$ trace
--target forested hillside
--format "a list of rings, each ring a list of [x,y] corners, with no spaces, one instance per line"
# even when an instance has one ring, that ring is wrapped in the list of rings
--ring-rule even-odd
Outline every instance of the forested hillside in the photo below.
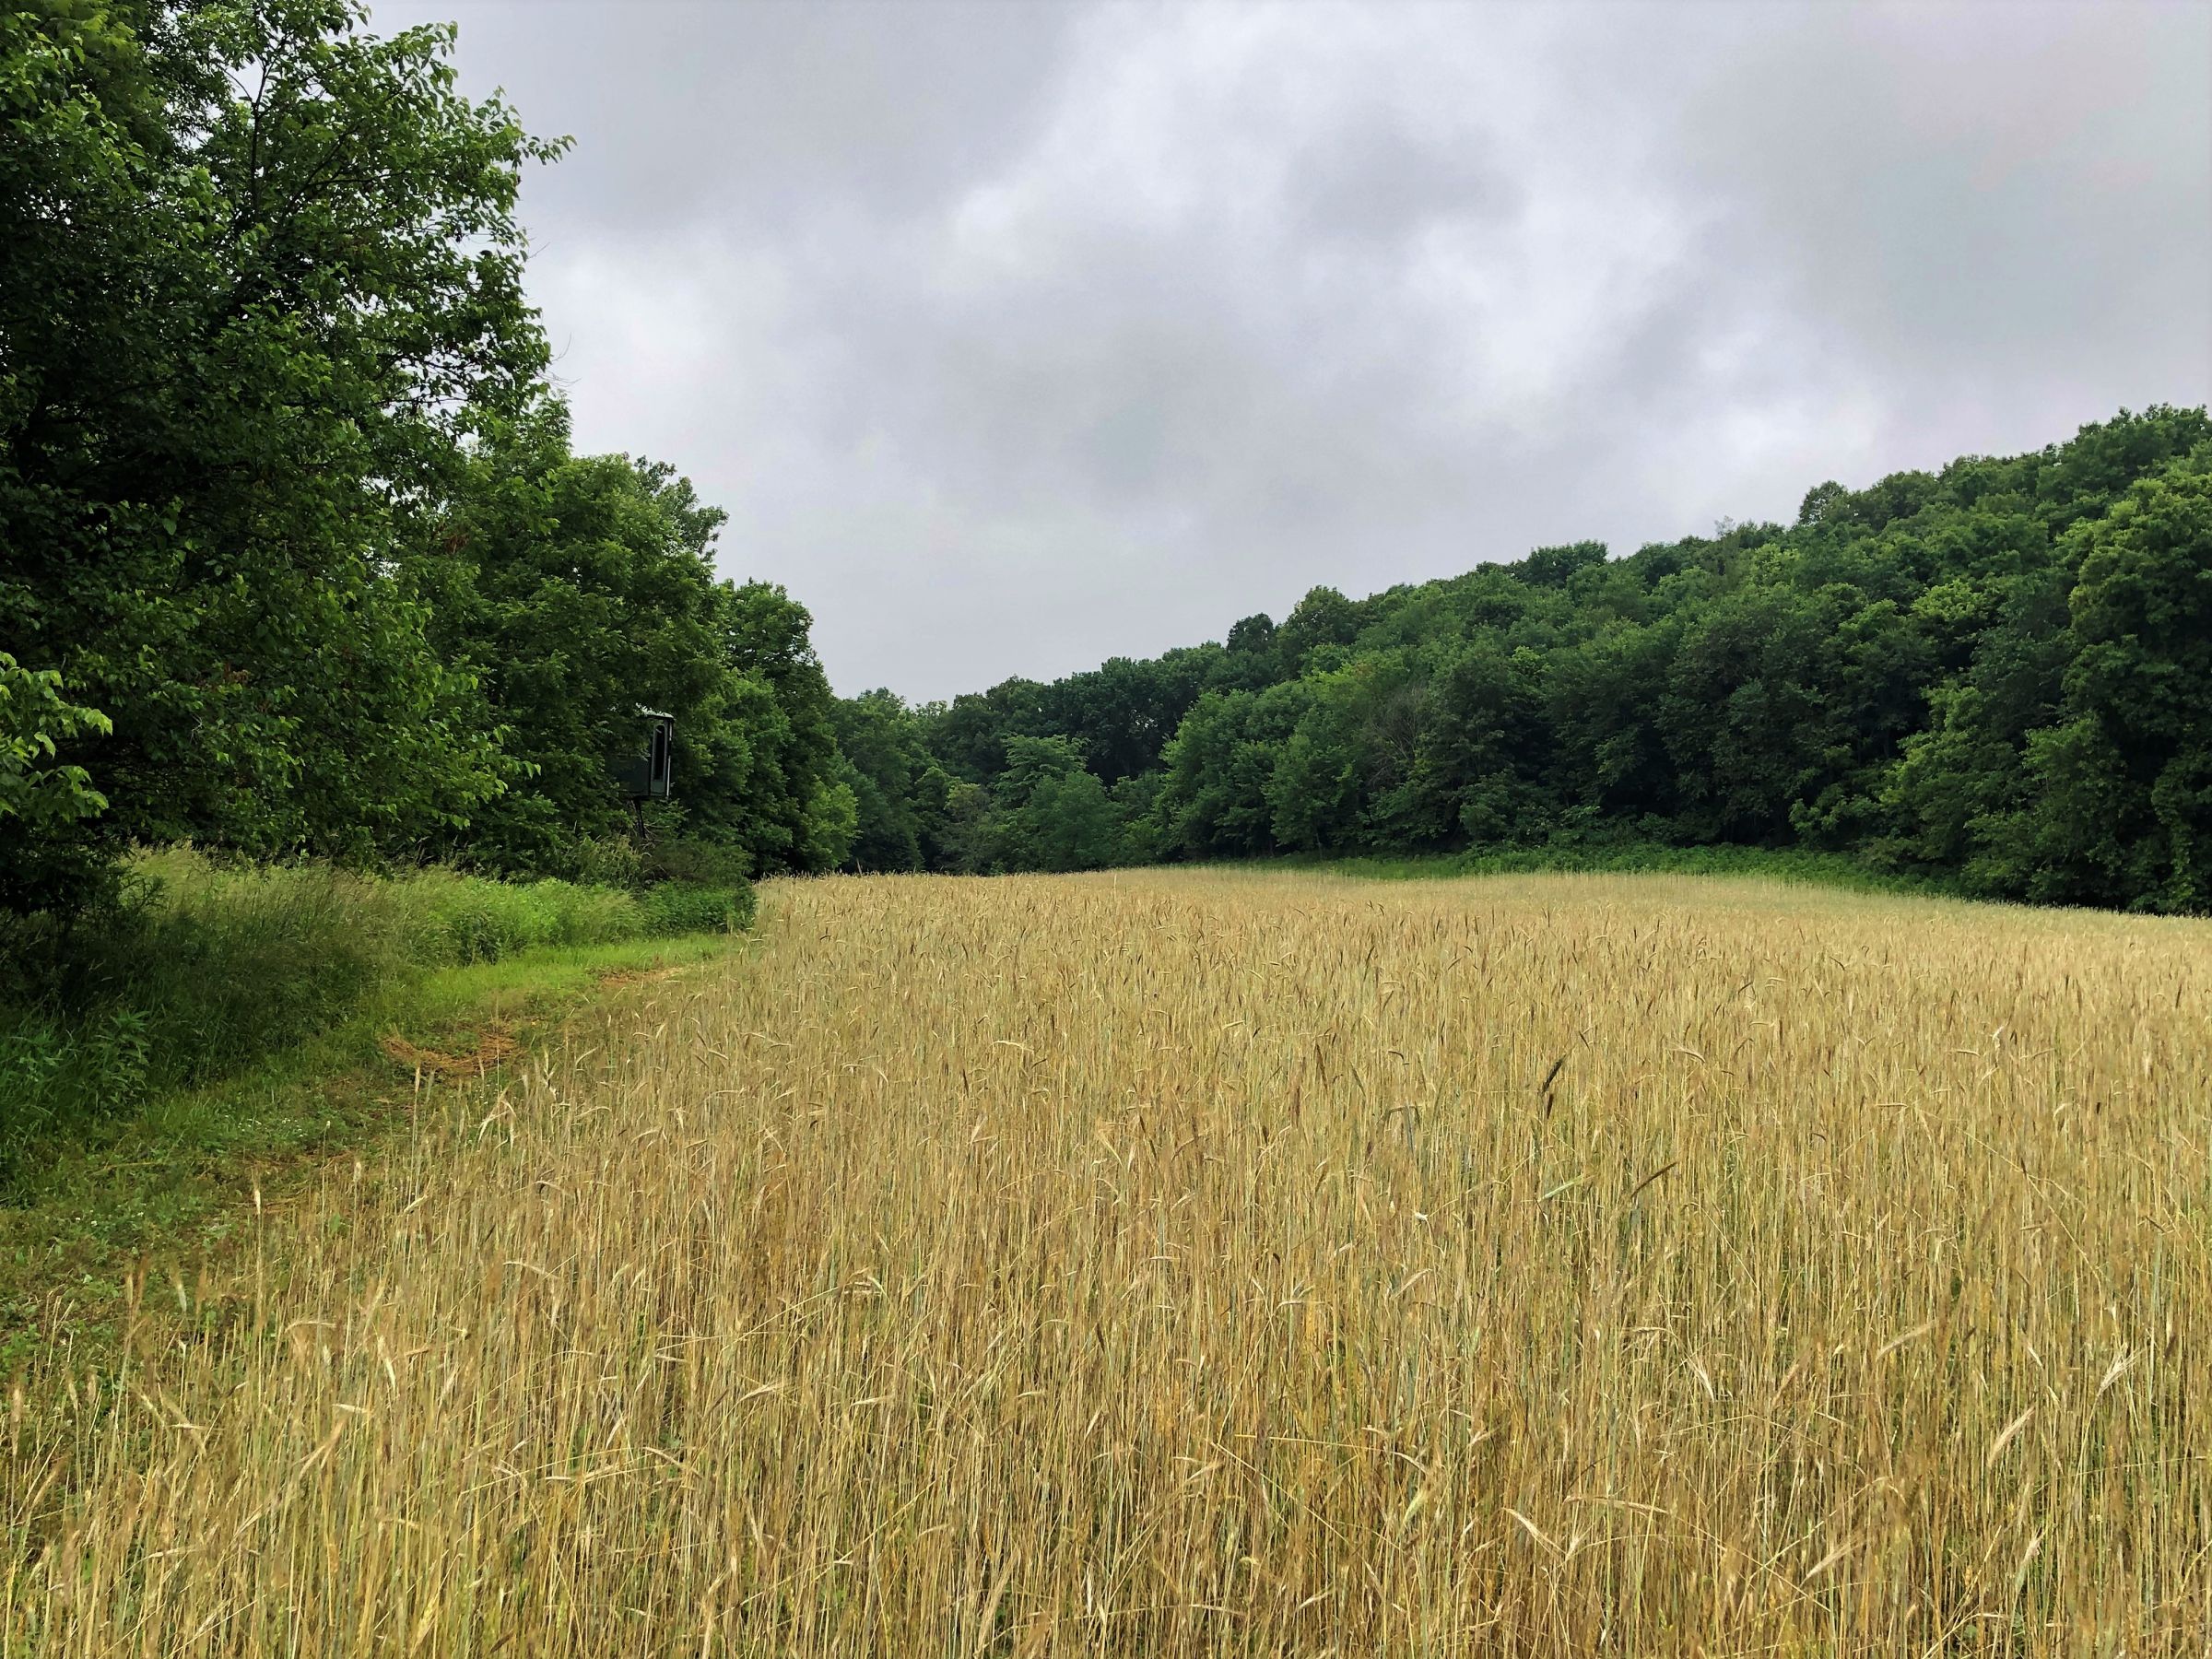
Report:
[[[0,16],[0,910],[76,912],[111,894],[127,847],[187,841],[217,853],[374,863],[436,857],[498,873],[599,877],[633,859],[609,765],[640,743],[640,704],[674,713],[681,806],[663,810],[653,847],[676,872],[830,868],[846,856],[853,806],[837,774],[830,691],[808,643],[808,615],[777,588],[718,581],[711,554],[721,515],[663,465],[573,453],[536,315],[523,295],[525,236],[514,214],[521,172],[563,147],[528,135],[512,109],[455,92],[450,27],[374,37],[350,0],[28,0]]]
[[[1969,457],[1853,490],[1825,482],[1807,492],[1794,524],[1736,524],[1617,559],[1588,542],[1357,600],[1316,587],[1280,622],[1249,616],[1215,641],[1042,683],[1016,679],[944,705],[908,706],[881,690],[841,703],[838,726],[861,809],[853,863],[864,869],[1069,869],[1166,859],[1640,842],[1829,849],[1986,896],[2167,911],[2212,910],[2212,425],[2204,411],[2159,407],[2084,429],[2072,441],[2012,458]]]
[[[2127,413],[2041,453],[1810,490],[1793,525],[1741,524],[1614,559],[1588,542],[1357,600],[1317,587],[1280,623],[1253,615],[1211,643],[913,708],[886,691],[838,702],[808,643],[808,614],[779,588],[718,580],[712,552],[722,517],[665,465],[575,453],[524,278],[519,177],[563,146],[530,136],[508,106],[455,91],[450,28],[374,37],[345,0],[29,0],[0,16],[0,910],[77,912],[112,894],[126,848],[187,841],[221,855],[456,864],[493,873],[595,877],[635,860],[609,768],[638,743],[641,704],[675,714],[679,803],[658,808],[653,853],[676,870],[1059,870],[1161,859],[1647,843],[1819,848],[1979,894],[2174,911],[2212,909],[2212,427],[2202,409]]]

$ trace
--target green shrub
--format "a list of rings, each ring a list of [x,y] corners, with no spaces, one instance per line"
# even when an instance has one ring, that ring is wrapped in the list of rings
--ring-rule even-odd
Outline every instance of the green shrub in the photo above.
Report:
[[[135,861],[124,900],[111,912],[71,927],[39,916],[16,920],[0,932],[0,1004],[55,1024],[76,1041],[120,1009],[143,1017],[147,1084],[155,1088],[194,1083],[325,1028],[408,966],[403,919],[383,890],[392,884],[318,867],[236,870],[185,853],[166,853]]]
[[[633,840],[622,836],[601,838],[581,837],[572,844],[560,875],[583,885],[635,889],[646,882],[649,873],[646,858]]]
[[[657,881],[691,885],[735,888],[745,883],[751,874],[751,860],[743,848],[677,833],[663,833],[650,843],[643,855],[647,875]]]
[[[404,889],[399,900],[409,907],[410,957],[419,963],[441,965],[492,961],[535,947],[591,945],[642,936],[649,929],[636,896],[628,890],[583,886],[552,878],[525,883],[510,883],[430,869],[394,885]]]
[[[100,918],[65,923],[46,915],[0,918],[0,1173],[39,1137],[138,1109],[149,1096],[213,1080],[354,1017],[380,993],[427,969],[493,961],[538,947],[582,947],[747,927],[754,917],[753,889],[740,878],[712,884],[673,881],[644,889],[551,879],[509,883],[437,866],[383,877],[313,865],[236,866],[175,849],[135,858],[120,900]]]
[[[53,1020],[24,1018],[11,1030],[0,1031],[0,1178],[25,1148],[60,1124],[138,1107],[147,1096],[152,1056],[149,1019],[136,1008],[112,1008],[73,1033]]]
[[[756,913],[756,896],[750,885],[721,886],[671,881],[649,889],[643,900],[653,935],[666,935],[705,932],[738,932],[749,927]]]
[[[77,1091],[71,1043],[52,1023],[27,1019],[17,1028],[0,1034],[0,1171],[4,1171],[21,1146],[51,1126],[76,1099]]]

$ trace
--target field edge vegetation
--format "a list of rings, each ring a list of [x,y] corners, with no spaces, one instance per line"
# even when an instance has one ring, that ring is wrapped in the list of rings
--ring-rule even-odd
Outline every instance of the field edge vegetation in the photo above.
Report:
[[[676,971],[724,953],[754,919],[751,885],[665,884],[646,889],[548,881],[521,885],[435,869],[380,877],[315,866],[229,868],[174,849],[134,861],[135,901],[100,931],[73,930],[61,938],[12,938],[0,1008],[0,1373],[40,1302],[73,1286],[95,1310],[112,1300],[124,1264],[148,1252],[184,1261],[221,1236],[239,1200],[295,1167],[367,1145],[398,1117],[414,1088],[493,1074],[606,984]]]
[[[1655,841],[1484,848],[1456,853],[1336,854],[1287,853],[1255,859],[1208,861],[1192,868],[1299,871],[1377,881],[1457,880],[1485,877],[1548,875],[1697,876],[1721,880],[1744,879],[1833,888],[1842,892],[1929,899],[1951,898],[1993,905],[2009,901],[1977,897],[1938,878],[1880,869],[1850,853],[1734,846],[1682,847]]]
[[[943,702],[909,703],[886,688],[842,700],[836,717],[860,812],[850,864],[860,869],[1062,870],[1296,853],[1333,858],[1464,856],[1488,868],[1561,867],[1555,847],[1593,850],[1580,867],[1619,867],[1618,843],[1671,847],[1686,858],[1771,853],[1854,861],[1872,872],[1989,899],[2193,914],[2212,909],[2212,422],[2204,409],[2157,406],[2084,427],[2069,441],[2013,457],[1961,456],[1935,472],[1899,472],[1861,489],[1823,482],[1807,492],[1793,523],[1733,524],[1624,555],[1588,541],[1359,597],[1316,586],[1280,621],[1252,614],[1218,640],[1042,681],[1018,677]]]

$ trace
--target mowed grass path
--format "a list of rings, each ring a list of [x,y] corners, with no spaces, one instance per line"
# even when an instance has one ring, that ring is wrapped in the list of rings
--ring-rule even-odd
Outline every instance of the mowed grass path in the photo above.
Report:
[[[380,1173],[344,1171],[196,1286],[149,1284],[138,1356],[124,1373],[32,1375],[12,1410],[0,1618],[9,1654],[2077,1653],[2200,1653],[2212,1621],[2212,926],[1667,877],[1568,877],[1376,885],[1309,875],[1203,872],[976,880],[846,877],[768,887],[759,949],[645,987],[485,1101],[431,1104],[415,1143]]]

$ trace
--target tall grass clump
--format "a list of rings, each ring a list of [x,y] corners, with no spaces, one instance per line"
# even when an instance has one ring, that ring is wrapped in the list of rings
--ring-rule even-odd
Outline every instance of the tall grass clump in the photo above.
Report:
[[[66,924],[41,915],[0,923],[0,1172],[29,1145],[67,1126],[124,1115],[154,1093],[202,1084],[344,1021],[381,993],[430,968],[498,960],[531,947],[589,946],[737,925],[749,914],[750,887],[719,889],[720,909],[690,890],[676,895],[552,880],[513,884],[436,867],[381,877],[316,865],[228,866],[185,850],[147,853],[134,862],[122,902],[111,913]]]
[[[2200,1418],[2212,1393],[2211,924],[1853,895],[1779,882],[1585,875],[1371,887],[1304,874],[1184,871],[1077,877],[830,878],[767,888],[762,949],[679,982],[641,983],[488,1093],[425,1102],[416,1140],[380,1171],[345,1169],[217,1262],[140,1285],[126,1355],[95,1369],[59,1350],[20,1383],[0,1473],[0,1653],[75,1653],[1036,1655],[2199,1655],[2212,1624],[2212,1479]]]
[[[693,882],[668,881],[649,889],[641,900],[652,933],[672,935],[745,930],[752,924],[756,912],[756,895],[749,883],[734,887]]]
[[[558,879],[509,882],[469,877],[447,870],[425,870],[394,886],[387,898],[397,912],[409,957],[422,963],[442,965],[493,961],[535,947],[606,944],[651,934],[651,912],[637,893],[626,889],[586,886]]]

